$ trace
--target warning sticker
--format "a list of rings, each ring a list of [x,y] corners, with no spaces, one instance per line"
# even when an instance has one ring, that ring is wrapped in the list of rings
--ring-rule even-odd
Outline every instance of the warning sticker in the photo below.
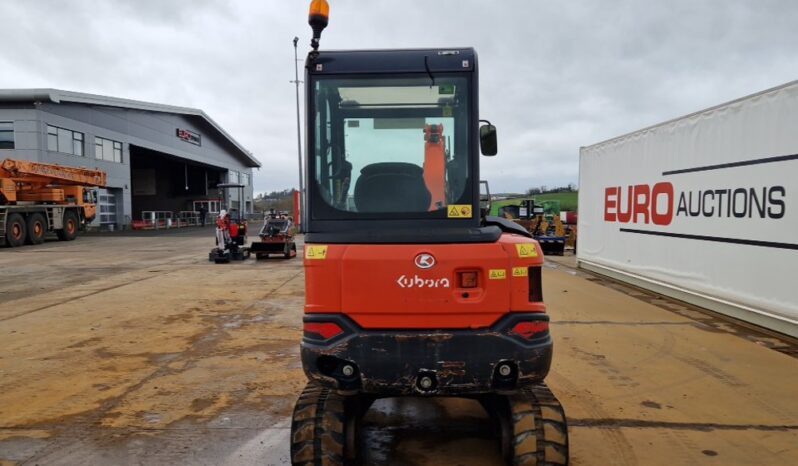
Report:
[[[505,279],[506,277],[506,270],[504,269],[490,269],[489,272],[489,279],[493,280],[496,279]]]
[[[307,245],[305,251],[305,258],[312,260],[321,260],[326,259],[328,245]]]
[[[454,204],[446,207],[447,209],[447,218],[472,218],[472,205],[458,205]]]
[[[518,252],[518,257],[525,258],[533,258],[538,257],[538,253],[535,245],[531,244],[516,244],[517,254]]]
[[[528,275],[528,268],[526,267],[513,267],[512,272],[512,276],[515,277],[527,277]]]

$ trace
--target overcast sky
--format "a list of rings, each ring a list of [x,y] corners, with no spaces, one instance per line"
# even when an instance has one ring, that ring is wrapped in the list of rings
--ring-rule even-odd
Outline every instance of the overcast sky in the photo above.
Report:
[[[565,184],[578,181],[578,148],[624,133],[784,83],[798,78],[798,3],[794,0],[543,1],[401,0],[331,0],[331,20],[322,38],[322,49],[476,46],[480,58],[481,117],[490,119],[499,130],[499,156],[482,159],[482,178],[490,180],[492,192],[521,191],[532,186]],[[50,87],[203,109],[260,160],[264,166],[255,174],[255,192],[297,187],[295,99],[292,37],[300,36],[300,58],[307,52],[310,32],[307,22],[307,0],[2,0],[3,25],[0,29],[0,88]]]

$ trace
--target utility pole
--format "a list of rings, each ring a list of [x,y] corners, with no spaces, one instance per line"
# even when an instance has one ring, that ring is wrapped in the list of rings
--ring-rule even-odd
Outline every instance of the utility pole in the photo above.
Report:
[[[295,80],[291,81],[290,82],[295,84],[296,92],[296,107],[297,129],[298,158],[299,178],[299,202],[300,218],[297,219],[300,227],[300,232],[304,232],[304,222],[302,222],[301,217],[304,213],[304,185],[303,180],[302,157],[301,131],[300,114],[299,87],[301,82],[298,78],[298,63],[297,46],[299,39],[298,37],[294,37],[293,42],[295,58]]]

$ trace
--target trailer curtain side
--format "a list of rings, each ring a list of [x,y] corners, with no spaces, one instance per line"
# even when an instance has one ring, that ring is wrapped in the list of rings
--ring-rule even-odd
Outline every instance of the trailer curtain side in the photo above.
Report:
[[[793,336],[798,336],[798,130],[798,80],[782,86],[581,149],[580,154],[579,229],[578,263],[583,267]]]

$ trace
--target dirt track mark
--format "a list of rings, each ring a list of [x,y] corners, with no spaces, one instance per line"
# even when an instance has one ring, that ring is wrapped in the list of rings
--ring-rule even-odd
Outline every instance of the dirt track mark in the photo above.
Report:
[[[231,320],[239,320],[242,315],[257,308],[262,301],[267,299],[291,281],[296,279],[304,272],[300,269],[297,273],[292,274],[235,314],[224,314],[216,316],[206,315],[206,329],[193,337],[191,346],[184,351],[167,355],[156,353],[120,354],[107,352],[104,347],[95,349],[101,358],[112,360],[117,356],[142,357],[149,359],[154,368],[118,395],[104,400],[94,409],[80,413],[50,420],[46,423],[36,424],[38,428],[48,429],[56,440],[40,450],[27,461],[34,463],[41,459],[49,458],[66,448],[72,448],[74,437],[69,434],[81,433],[80,438],[91,437],[97,442],[113,442],[113,437],[132,432],[148,432],[171,431],[176,429],[171,424],[161,428],[155,427],[120,427],[110,428],[103,434],[97,433],[96,426],[111,422],[122,415],[118,410],[122,408],[129,397],[162,378],[182,373],[193,368],[196,362],[211,355],[216,356],[233,354],[233,352],[220,347],[226,339],[226,331],[230,329],[228,325]],[[206,419],[213,416],[219,409],[230,405],[241,406],[246,403],[246,393],[254,388],[249,384],[247,389],[235,392],[218,393],[205,397],[194,398],[188,405],[191,413],[175,422],[185,419]],[[284,347],[286,343],[279,341],[272,341],[257,345],[259,349],[271,349]],[[144,416],[152,416],[156,422],[160,416],[156,413],[142,413],[137,414]],[[261,321],[250,319],[242,323],[258,323]],[[273,412],[280,403],[272,403]],[[240,430],[248,431],[253,430],[248,428]],[[156,278],[164,274],[151,277]],[[230,428],[219,428],[225,430]]]
[[[616,459],[615,465],[620,465],[637,466],[639,462],[632,445],[623,432],[617,429],[601,429],[601,434],[605,440],[604,444],[613,450],[612,456]],[[577,385],[569,379],[558,373],[550,373],[547,381],[552,390],[556,394],[553,386],[558,386],[570,393],[577,393],[580,391]],[[584,404],[586,410],[596,419],[610,419],[605,411],[596,403],[588,401]],[[568,408],[564,403],[564,407],[569,427],[577,424],[572,424],[572,418],[567,416]]]
[[[798,424],[790,425],[737,424],[705,423],[669,422],[665,421],[651,421],[635,419],[609,418],[597,418],[581,419],[568,417],[568,423],[569,427],[603,428],[646,428],[682,430],[690,430],[706,432],[715,431],[743,431],[747,430],[762,431],[798,431]]]
[[[557,325],[609,325],[632,326],[696,326],[703,325],[692,322],[682,322],[660,321],[651,322],[651,321],[636,322],[630,321],[605,321],[597,320],[593,321],[573,320],[565,320],[561,321],[553,320],[550,324]]]
[[[99,294],[108,291],[124,287],[163,276],[173,271],[165,271],[159,274],[132,280],[128,282],[111,286],[97,290],[81,295],[77,296],[61,302],[51,304],[9,316],[0,318],[0,322],[6,321],[33,313],[45,310]]]

